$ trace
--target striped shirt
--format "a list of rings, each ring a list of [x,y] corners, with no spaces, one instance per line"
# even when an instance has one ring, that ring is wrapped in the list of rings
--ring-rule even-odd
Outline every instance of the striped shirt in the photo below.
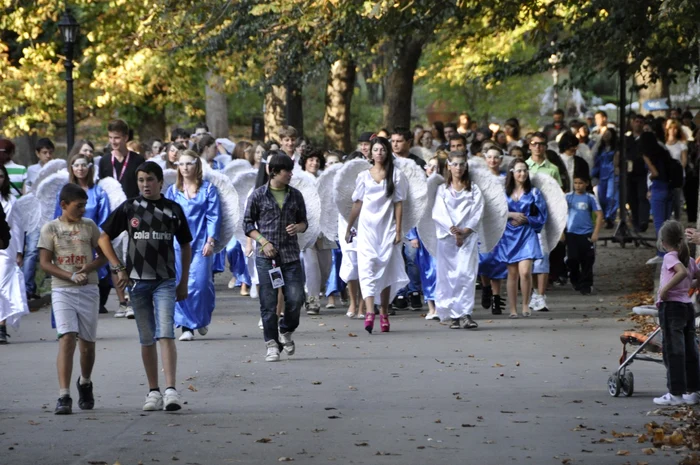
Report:
[[[17,164],[12,161],[10,161],[4,165],[8,172],[10,179],[11,188],[10,189],[10,193],[16,197],[14,198],[19,198],[23,191],[24,185],[27,179],[27,169],[25,166]]]

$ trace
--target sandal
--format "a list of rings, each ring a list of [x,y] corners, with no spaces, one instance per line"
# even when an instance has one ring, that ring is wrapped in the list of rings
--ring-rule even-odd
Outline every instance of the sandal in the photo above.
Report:
[[[523,316],[526,317],[526,318],[531,316],[532,314],[532,313],[528,311],[529,312],[523,312]]]
[[[375,317],[374,313],[368,313],[365,318],[365,322],[364,327],[366,331],[370,334],[371,334],[373,330]]]
[[[517,313],[512,313],[509,315],[509,319],[518,319],[519,317]]]
[[[355,318],[356,316],[356,314],[350,311],[346,312],[346,317],[351,318]]]

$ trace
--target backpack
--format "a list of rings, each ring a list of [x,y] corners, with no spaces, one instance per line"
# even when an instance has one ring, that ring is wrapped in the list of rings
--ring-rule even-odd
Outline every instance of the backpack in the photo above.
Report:
[[[673,189],[678,188],[682,188],[684,183],[684,170],[681,163],[677,160],[670,157],[668,179],[669,177],[669,188]]]

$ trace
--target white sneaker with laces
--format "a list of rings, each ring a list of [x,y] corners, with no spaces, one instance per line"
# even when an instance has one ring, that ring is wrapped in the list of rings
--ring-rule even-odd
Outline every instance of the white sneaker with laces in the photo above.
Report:
[[[206,325],[205,327],[199,328],[197,329],[198,333],[202,336],[205,336],[208,332],[208,328]]]
[[[125,305],[119,305],[119,307],[117,311],[115,312],[114,317],[117,318],[122,318],[126,317],[127,311],[127,306]]]
[[[686,405],[694,405],[699,403],[700,401],[700,394],[697,392],[693,392],[691,393],[682,395],[683,400]]]
[[[134,312],[133,308],[129,302],[126,307],[125,317],[128,319],[135,319]]]
[[[180,335],[179,341],[191,341],[194,339],[194,335],[192,332],[188,331],[184,331],[181,336]]]
[[[280,338],[280,342],[283,346],[283,351],[288,355],[293,355],[295,352],[295,344],[292,338],[292,332],[284,333],[280,332],[279,336]]]
[[[537,292],[538,291],[533,290],[532,292],[530,301],[528,305],[529,309],[532,310],[538,305],[538,303],[540,296]]]
[[[684,404],[684,400],[682,396],[677,396],[667,393],[665,395],[653,399],[654,404],[658,405],[667,406],[676,406]]]
[[[163,398],[162,394],[158,391],[150,391],[146,397],[145,403],[142,409],[144,411],[155,411],[163,409]]]
[[[536,303],[533,307],[531,307],[533,311],[541,311],[545,309],[547,309],[546,296],[544,295],[538,295],[538,299]]]
[[[274,340],[266,341],[267,351],[265,362],[275,362],[280,360],[280,355],[278,343]]]
[[[317,297],[313,296],[308,296],[307,300],[306,301],[306,308],[307,314],[312,315],[318,315],[320,311],[320,305],[319,305]]]
[[[181,399],[179,394],[176,390],[172,388],[168,388],[165,392],[163,398],[164,410],[169,411],[175,411],[181,409]]]

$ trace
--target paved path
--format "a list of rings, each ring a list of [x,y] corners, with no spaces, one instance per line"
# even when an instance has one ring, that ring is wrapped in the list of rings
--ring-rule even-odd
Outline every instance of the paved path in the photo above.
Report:
[[[257,326],[257,302],[224,288],[229,276],[217,278],[218,307],[208,336],[178,345],[179,388],[187,405],[178,413],[140,411],[146,390],[134,322],[101,315],[95,374],[96,409],[80,412],[73,386],[75,414],[68,416],[52,415],[58,391],[55,370],[56,345],[46,309],[27,316],[7,347],[0,347],[0,464],[230,464],[270,464],[289,459],[302,464],[461,464],[552,463],[619,464],[646,461],[654,464],[677,463],[680,457],[658,450],[654,457],[645,456],[635,438],[593,444],[618,432],[642,432],[654,396],[664,392],[664,368],[654,364],[635,363],[636,391],[632,398],[610,398],[605,383],[620,353],[619,332],[632,326],[617,297],[633,289],[638,276],[628,272],[631,264],[649,258],[649,250],[599,248],[597,295],[583,297],[566,288],[551,290],[549,306],[555,311],[528,319],[493,318],[479,307],[475,315],[481,326],[478,331],[455,330],[419,318],[419,312],[402,312],[392,319],[392,333],[367,336],[360,321],[347,319],[342,308],[314,317],[304,316],[296,338],[297,354],[278,363],[265,363],[263,337]],[[616,456],[618,450],[630,450],[630,456]]]

